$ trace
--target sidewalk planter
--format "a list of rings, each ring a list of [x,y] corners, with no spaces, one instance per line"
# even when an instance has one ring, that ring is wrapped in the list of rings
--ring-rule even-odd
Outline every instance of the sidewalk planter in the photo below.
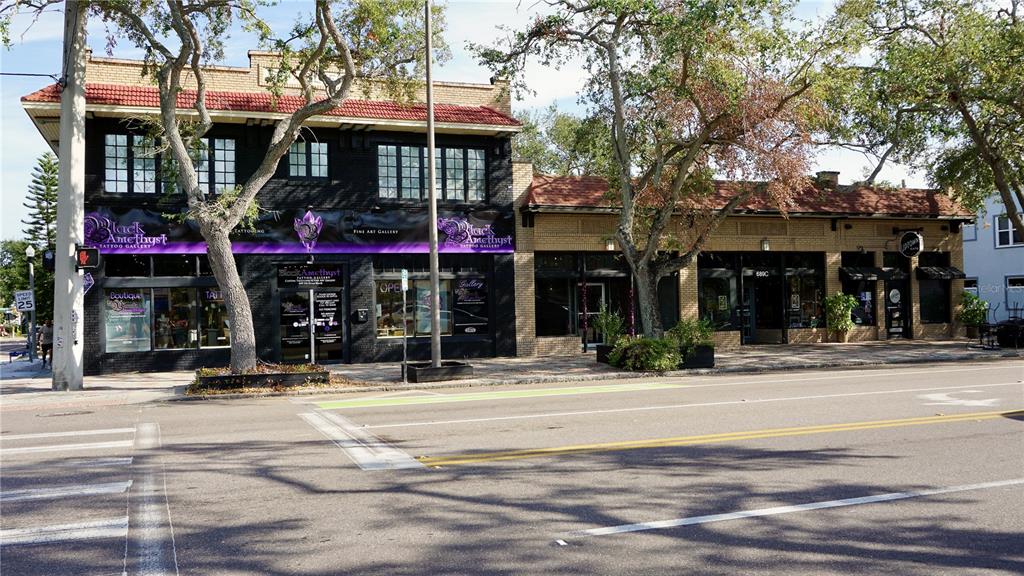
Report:
[[[597,344],[596,347],[596,361],[600,363],[609,364],[609,355],[614,348],[614,345],[602,344]]]
[[[683,359],[681,367],[685,369],[696,368],[713,368],[715,365],[715,348],[711,345],[697,345],[690,348],[680,347],[680,354]]]
[[[441,366],[437,368],[433,368],[429,362],[421,363],[412,363],[408,364],[408,382],[417,383],[434,382],[465,379],[473,378],[474,374],[473,368],[470,364],[454,361],[442,361]]]
[[[200,388],[224,390],[228,389],[259,388],[300,386],[312,383],[327,383],[329,379],[329,372],[325,370],[290,372],[281,372],[203,376],[197,374],[197,378]]]

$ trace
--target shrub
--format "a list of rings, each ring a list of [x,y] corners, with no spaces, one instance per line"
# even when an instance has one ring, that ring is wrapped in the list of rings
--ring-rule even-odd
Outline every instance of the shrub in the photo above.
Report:
[[[682,319],[672,328],[666,334],[667,338],[674,340],[678,344],[676,346],[689,348],[699,344],[709,344],[713,346],[713,324],[708,320],[702,320]]]
[[[610,312],[603,302],[600,309],[594,320],[594,325],[604,338],[604,343],[608,345],[614,346],[624,334],[624,322],[621,316],[616,312]]]
[[[987,320],[989,304],[976,295],[966,291],[962,293],[961,306],[960,310],[957,315],[957,320],[962,323],[969,326],[977,326],[982,324]]]
[[[654,339],[642,337],[636,338],[624,337],[619,339],[609,356],[609,362],[614,366],[633,371],[647,371],[662,372],[675,369],[679,366],[680,360],[678,345],[674,339]]]
[[[840,292],[836,292],[835,294],[828,296],[824,299],[824,303],[826,314],[827,325],[830,330],[839,333],[850,331],[854,325],[852,318],[852,312],[858,305],[857,299],[853,296]]]

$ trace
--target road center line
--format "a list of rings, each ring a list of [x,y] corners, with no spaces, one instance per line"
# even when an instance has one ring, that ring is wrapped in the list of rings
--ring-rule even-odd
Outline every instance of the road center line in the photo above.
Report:
[[[5,503],[28,500],[52,499],[75,496],[124,493],[131,485],[131,481],[105,483],[86,485],[73,485],[54,487],[5,491],[0,494],[0,501]]]
[[[936,424],[1014,417],[1024,415],[1024,409],[1007,411],[967,413],[937,416],[911,418],[770,429],[630,441],[626,441],[509,451],[419,458],[421,463],[429,467],[451,466],[564,455],[658,448],[793,436]]]
[[[439,421],[429,421],[368,425],[364,427],[376,429],[386,428],[426,426],[513,420],[617,413],[661,410],[741,404],[750,404],[818,399],[892,394],[944,390],[958,390],[968,388],[964,386],[952,386],[880,391],[874,391],[806,396],[740,400],[662,405],[638,407],[577,411],[556,412],[481,418],[459,419]],[[969,388],[984,388],[1010,386],[1020,386],[1019,382],[969,386]]]
[[[44,446],[9,448],[4,448],[0,449],[0,453],[4,455],[27,453],[58,452],[70,451],[97,450],[115,448],[124,448],[133,446],[133,441],[127,440],[125,441],[117,441],[76,444],[60,444]]]
[[[128,523],[128,517],[80,523],[16,529],[0,530],[0,546],[32,544],[102,538],[123,538],[127,535]]]
[[[661,529],[767,516],[882,502],[968,491],[1011,486],[1024,484],[1024,477],[1006,480],[922,490],[890,493],[877,495],[758,509],[719,514],[706,515],[675,519],[631,524],[582,530],[572,534],[576,536],[599,536]]]
[[[78,431],[58,432],[27,434],[5,435],[0,435],[0,441],[5,441],[29,439],[73,436],[102,435],[127,434],[134,433],[136,428],[115,428],[113,429],[91,430]]]

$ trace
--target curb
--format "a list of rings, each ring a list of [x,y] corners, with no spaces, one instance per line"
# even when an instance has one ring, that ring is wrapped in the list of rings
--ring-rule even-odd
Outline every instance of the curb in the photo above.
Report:
[[[912,358],[895,362],[877,363],[866,360],[849,360],[826,365],[811,362],[790,364],[774,367],[734,367],[682,370],[663,372],[608,372],[571,376],[557,375],[501,379],[476,379],[419,384],[385,383],[374,385],[275,392],[255,393],[220,394],[207,396],[181,396],[159,400],[161,402],[182,402],[263,398],[289,396],[306,396],[371,392],[382,392],[462,388],[553,383],[563,383],[660,377],[673,377],[727,374],[755,374],[801,370],[828,370],[839,368],[887,369],[895,366],[946,362],[979,363],[995,360],[1021,358],[1020,353],[1011,351],[981,357],[937,358]]]

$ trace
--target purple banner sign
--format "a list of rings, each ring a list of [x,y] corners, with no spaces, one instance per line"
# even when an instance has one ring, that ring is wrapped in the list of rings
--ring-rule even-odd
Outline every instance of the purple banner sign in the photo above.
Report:
[[[429,219],[426,212],[417,210],[394,210],[383,212],[360,212],[348,210],[319,211],[302,209],[294,211],[273,211],[263,215],[251,228],[235,230],[232,234],[233,253],[242,254],[335,254],[428,253]],[[206,245],[195,223],[144,209],[119,209],[99,207],[86,214],[84,225],[85,245],[99,248],[104,254],[203,254],[207,252]],[[514,253],[514,218],[513,213],[495,210],[468,210],[463,212],[442,212],[437,219],[440,253]]]

